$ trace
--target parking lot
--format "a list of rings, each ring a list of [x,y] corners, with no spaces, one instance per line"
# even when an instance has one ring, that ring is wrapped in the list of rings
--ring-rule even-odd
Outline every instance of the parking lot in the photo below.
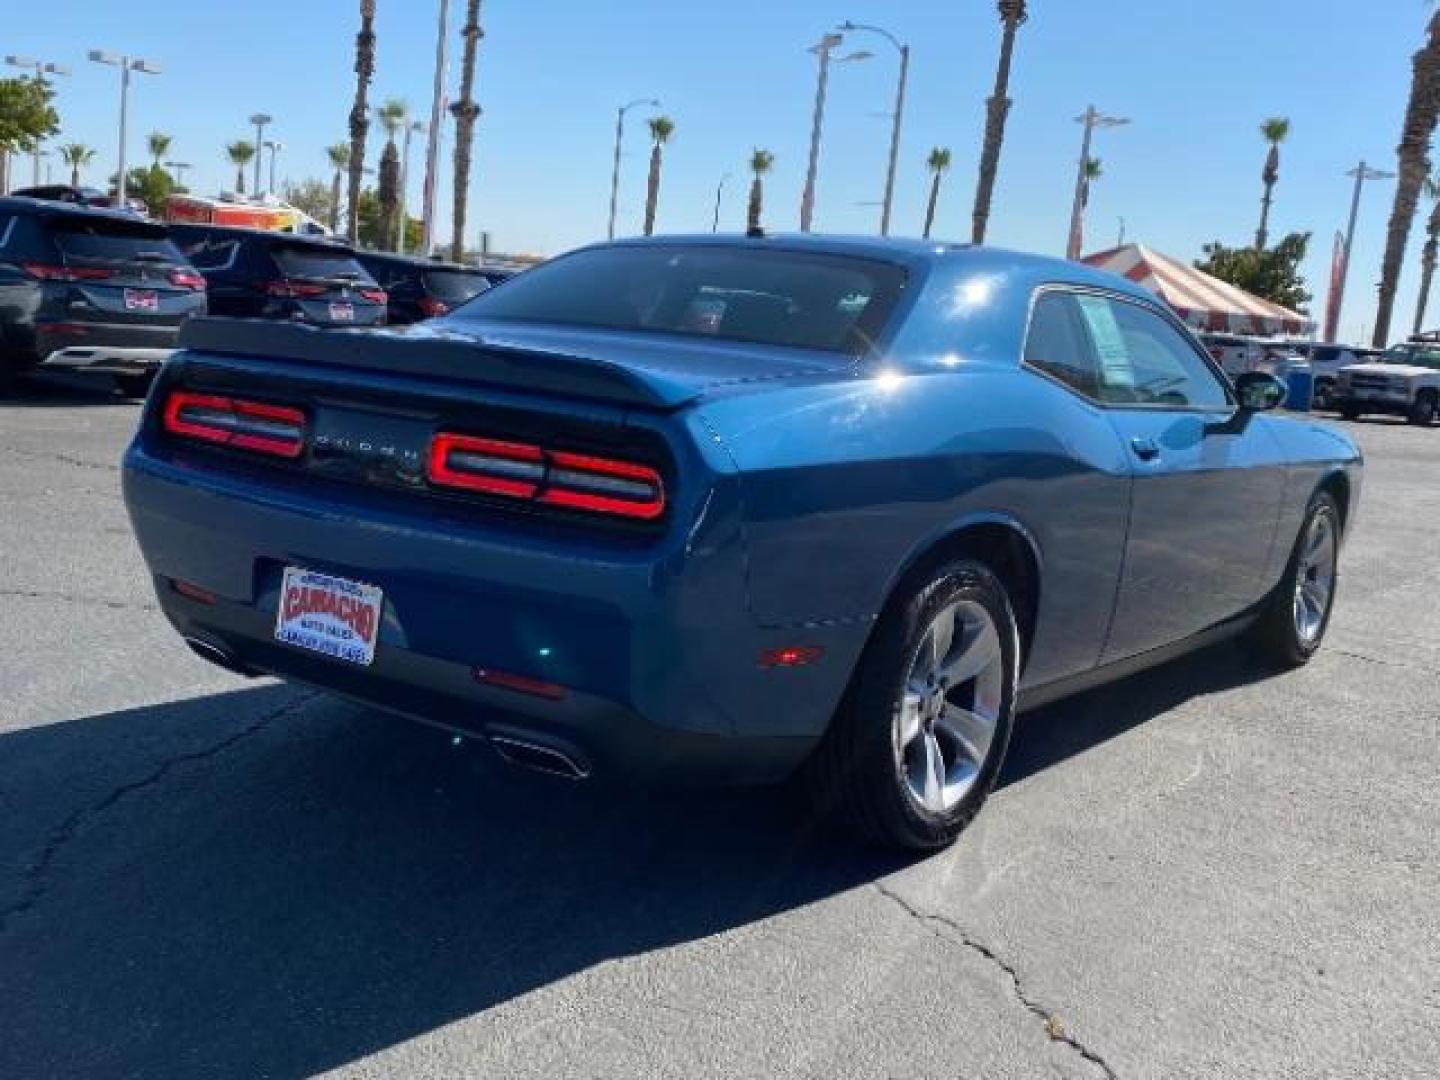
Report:
[[[1367,453],[1367,490],[1343,559],[1340,601],[1325,649],[1307,669],[1272,677],[1229,644],[1023,718],[1000,789],[953,850],[913,863],[865,852],[813,826],[787,792],[623,793],[513,773],[480,748],[307,691],[235,678],[192,657],[157,611],[119,499],[117,462],[138,407],[87,383],[54,381],[0,404],[0,1076],[167,1076],[424,1075],[1072,1077],[1434,1076],[1440,1049],[1440,604],[1440,432],[1383,420],[1346,425]]]

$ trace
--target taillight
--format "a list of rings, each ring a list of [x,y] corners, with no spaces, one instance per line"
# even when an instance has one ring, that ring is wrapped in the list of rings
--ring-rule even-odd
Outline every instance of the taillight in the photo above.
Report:
[[[74,267],[35,263],[21,263],[22,269],[31,276],[39,280],[65,282],[73,282],[105,279],[113,276],[115,272],[112,268],[96,267]]]
[[[202,275],[192,270],[180,269],[173,269],[169,275],[169,281],[175,286],[195,291],[203,291],[206,287],[206,281]]]
[[[362,298],[369,302],[383,305],[388,302],[388,295],[385,290],[376,288],[362,288],[357,291]]]
[[[544,505],[642,520],[654,520],[664,512],[666,501],[662,478],[654,467],[634,462],[554,450],[535,445],[441,432],[432,438],[427,465],[427,478],[434,485],[502,496]]]
[[[315,298],[322,295],[328,290],[328,286],[310,283],[296,282],[283,279],[263,282],[262,286],[267,295],[278,298],[293,299]]]
[[[444,302],[427,295],[420,298],[417,305],[426,317],[436,317],[448,314],[449,306]]]
[[[287,458],[297,458],[304,449],[305,414],[299,409],[217,395],[175,391],[167,398],[163,414],[163,428],[170,434],[234,448]]]

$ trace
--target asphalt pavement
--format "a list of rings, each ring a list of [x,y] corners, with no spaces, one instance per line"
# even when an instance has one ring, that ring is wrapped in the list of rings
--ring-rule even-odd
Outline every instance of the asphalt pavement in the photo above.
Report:
[[[0,1077],[289,1077],[298,1075],[561,1077],[1435,1077],[1440,1065],[1440,432],[1383,420],[1349,424],[1368,456],[1363,507],[1344,554],[1338,608],[1324,652],[1305,670],[1274,676],[1229,644],[1023,718],[1000,789],[954,849],[921,861],[882,857],[817,828],[787,791],[653,793],[594,788],[513,772],[478,747],[305,690],[231,676],[191,656],[158,613],[119,498],[117,460],[138,413],[136,405],[80,380],[38,384],[0,405]]]

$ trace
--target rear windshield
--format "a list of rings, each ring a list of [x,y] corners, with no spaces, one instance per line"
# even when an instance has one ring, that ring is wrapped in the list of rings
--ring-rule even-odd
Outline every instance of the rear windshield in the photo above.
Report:
[[[78,218],[55,218],[48,224],[56,245],[66,260],[109,262],[126,262],[145,261],[160,264],[184,263],[184,257],[163,231],[154,226],[141,222],[90,220]]]
[[[456,316],[461,319],[522,321],[633,331],[647,331],[857,353],[884,327],[906,278],[902,267],[881,261],[822,253],[716,247],[638,246],[590,249],[543,264],[474,299]]]
[[[372,285],[373,280],[356,259],[346,251],[336,251],[313,247],[284,245],[273,248],[275,262],[286,277],[304,279],[350,279]]]
[[[490,287],[490,281],[480,274],[460,271],[440,271],[425,271],[423,275],[425,290],[436,298],[452,305],[462,303]]]

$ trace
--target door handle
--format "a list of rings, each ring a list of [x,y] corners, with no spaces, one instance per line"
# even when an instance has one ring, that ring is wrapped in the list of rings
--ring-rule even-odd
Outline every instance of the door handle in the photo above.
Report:
[[[1149,437],[1136,437],[1131,439],[1131,447],[1136,457],[1143,461],[1152,461],[1160,456],[1160,447],[1154,439]]]

